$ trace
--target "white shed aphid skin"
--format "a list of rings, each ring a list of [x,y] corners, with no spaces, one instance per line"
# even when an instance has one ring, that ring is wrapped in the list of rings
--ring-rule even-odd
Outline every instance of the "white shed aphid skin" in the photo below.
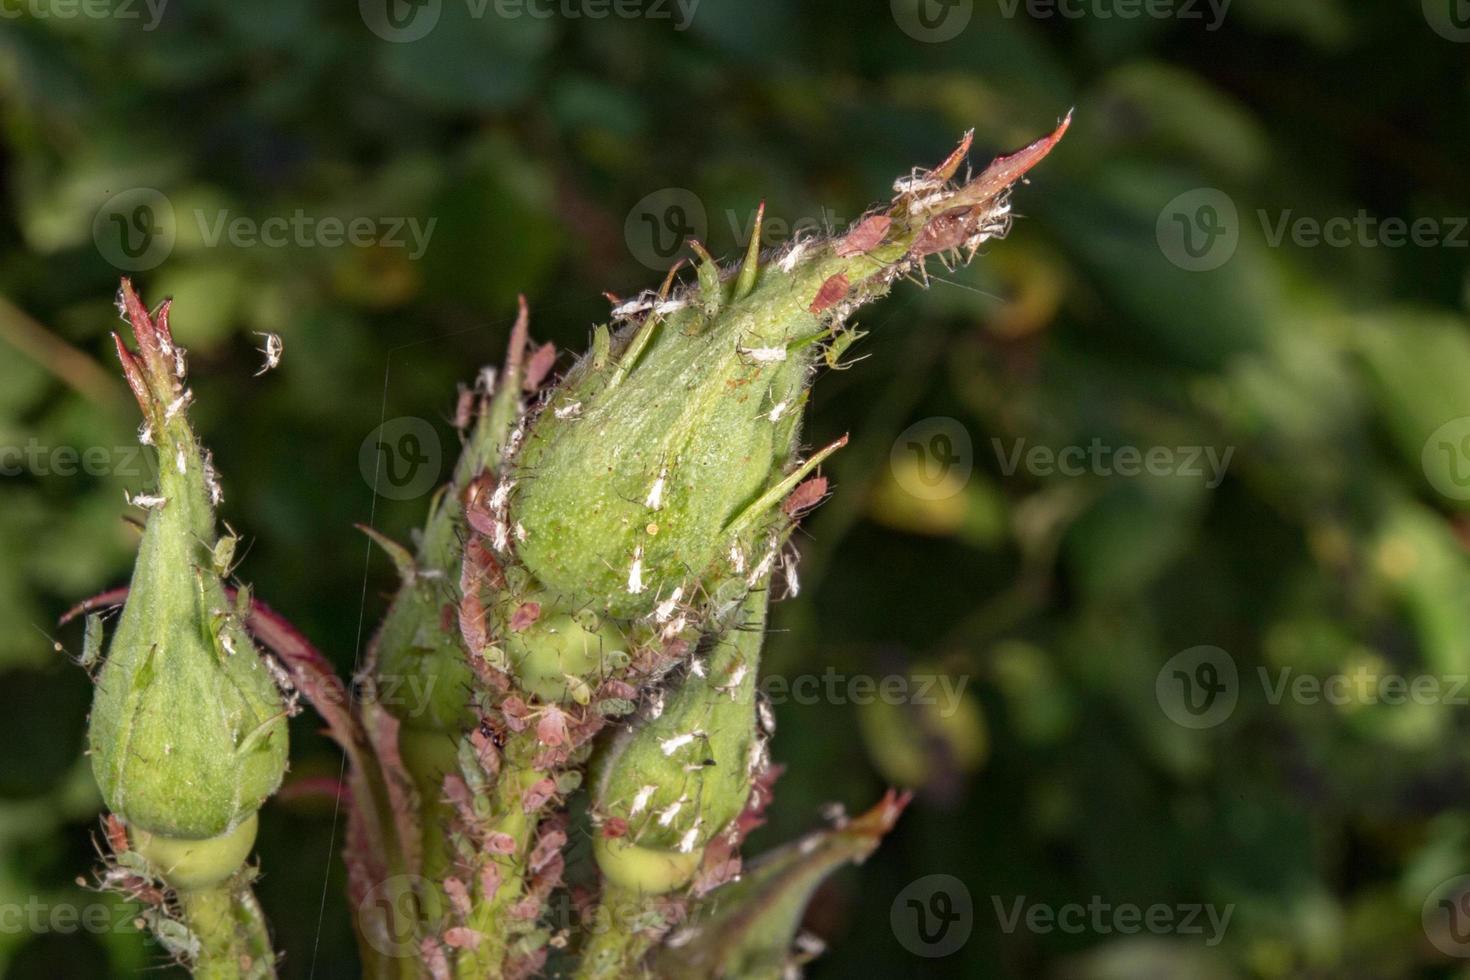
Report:
[[[807,957],[818,957],[827,949],[826,943],[813,933],[803,931],[795,938],[795,946],[801,955]]]
[[[774,564],[778,551],[778,546],[773,545],[766,553],[761,560],[752,570],[747,577],[747,585],[753,588],[764,578]]]
[[[797,556],[793,553],[788,551],[782,555],[782,564],[783,578],[785,585],[785,597],[790,598],[798,596],[800,591],[800,582],[798,572],[798,563]]]
[[[651,487],[644,505],[651,510],[657,511],[662,508],[664,491],[668,472],[668,468],[664,467],[656,478]]]
[[[264,356],[264,363],[260,370],[255,373],[256,378],[279,366],[283,353],[284,347],[282,339],[278,334],[256,330],[255,334],[265,337],[264,347],[258,349]]]
[[[688,798],[687,796],[682,796],[659,813],[658,822],[661,827],[668,827],[671,825]]]
[[[655,784],[649,784],[641,787],[635,795],[630,807],[629,812],[629,816],[635,816],[643,811],[647,806],[652,796],[657,788]]]
[[[806,243],[799,241],[791,246],[790,251],[779,261],[778,266],[782,272],[788,274],[792,272],[799,261],[806,248]]]
[[[286,708],[287,714],[293,717],[300,713],[300,695],[289,673],[283,665],[273,656],[264,656],[262,660],[277,686],[287,698]]]
[[[175,460],[177,472],[181,475],[186,473],[187,454],[181,446],[176,452]]]
[[[829,822],[837,829],[841,829],[848,825],[849,819],[845,806],[839,801],[832,801],[821,805],[819,812],[823,819]]]
[[[749,670],[748,665],[742,662],[731,672],[728,683],[717,687],[716,690],[729,693],[732,700],[736,697],[736,693],[747,675]]]
[[[515,455],[525,435],[524,419],[510,434],[507,440],[504,455],[508,458]]]
[[[757,713],[759,723],[764,734],[768,736],[773,735],[776,727],[774,713],[769,702],[760,698],[757,702]]]
[[[164,415],[164,422],[170,421],[189,405],[193,399],[193,393],[191,389],[186,389],[166,407]]]
[[[704,661],[701,660],[696,657],[690,660],[689,672],[695,677],[704,678],[706,675],[706,667]]]
[[[660,638],[667,642],[672,639],[683,633],[688,624],[685,616],[679,615],[670,620],[663,628],[660,633]]]
[[[145,494],[129,495],[125,489],[124,494],[125,500],[129,505],[143,509],[148,510],[164,506],[167,502],[166,498],[160,495]]]
[[[523,524],[519,522],[517,522],[514,527],[514,533],[515,539],[519,542],[526,542],[528,535],[528,533]]]
[[[145,445],[153,445],[153,433],[151,427],[148,422],[144,421],[139,427],[137,437],[140,444]]]
[[[942,186],[941,182],[930,175],[930,172],[921,168],[912,168],[909,176],[896,179],[892,186],[895,193],[901,195],[914,194],[931,191]]]
[[[752,740],[747,756],[747,770],[750,775],[755,776],[765,770],[768,757],[766,743],[762,737]]]
[[[476,389],[486,397],[493,395],[496,386],[498,374],[496,368],[492,366],[483,366],[477,376],[475,383]]]
[[[642,574],[642,564],[643,550],[642,546],[638,546],[635,550],[633,561],[630,567],[627,582],[627,590],[629,594],[641,594],[644,590],[644,586]]]
[[[654,308],[657,300],[655,293],[645,292],[636,297],[622,303],[612,309],[611,314],[615,319],[627,319]]]
[[[181,346],[175,348],[173,353],[174,371],[176,378],[181,381],[185,379],[187,373],[186,368],[186,363],[187,351]]]
[[[681,748],[694,742],[697,738],[702,737],[703,733],[696,731],[678,735],[661,741],[660,746],[661,750],[665,756],[670,756]]]
[[[661,689],[653,695],[648,703],[648,717],[652,720],[658,719],[663,713],[665,706],[665,700],[664,693]]]
[[[694,823],[683,835],[678,846],[678,852],[687,854],[692,852],[698,840],[700,828],[702,821],[697,818]]]
[[[744,573],[746,565],[746,558],[743,550],[740,546],[738,542],[733,542],[730,549],[729,556],[731,564],[735,573],[740,574]]]
[[[775,363],[784,362],[788,356],[788,350],[784,347],[737,347],[737,352],[743,356],[758,363]]]
[[[688,300],[684,298],[672,298],[657,303],[653,308],[655,314],[662,316],[668,315],[678,311],[684,308],[688,305]]]
[[[664,943],[665,947],[676,949],[683,947],[699,935],[700,930],[696,927],[686,927],[671,934]]]
[[[553,410],[553,414],[557,419],[564,420],[576,419],[580,416],[582,404],[579,400],[560,407]]]
[[[206,450],[203,459],[204,480],[212,505],[217,506],[222,502],[223,497],[221,484],[213,462],[212,452]]]
[[[673,615],[683,595],[683,586],[677,586],[666,600],[660,603],[656,608],[654,614],[654,621],[659,624],[667,623]]]
[[[783,400],[775,405],[767,415],[767,419],[773,423],[779,422],[789,408],[789,403]]]

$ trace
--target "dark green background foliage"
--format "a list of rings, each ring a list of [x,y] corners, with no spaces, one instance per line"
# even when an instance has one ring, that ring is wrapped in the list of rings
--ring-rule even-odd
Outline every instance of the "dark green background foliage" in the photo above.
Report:
[[[156,188],[174,210],[177,241],[165,261],[136,275],[146,298],[175,297],[175,333],[190,350],[197,422],[224,475],[224,516],[251,544],[240,573],[349,672],[392,587],[392,569],[351,526],[366,521],[401,539],[423,516],[427,498],[374,500],[358,450],[381,420],[415,415],[433,423],[447,476],[455,386],[501,355],[518,291],[529,295],[535,335],[575,352],[608,311],[603,289],[629,296],[660,277],[638,261],[641,199],[666,187],[688,188],[705,208],[711,250],[733,256],[759,199],[785,223],[852,220],[913,165],[935,163],[973,126],[978,162],[1041,134],[1075,104],[1073,132],[1017,195],[1014,234],[924,291],[909,286],[860,317],[868,358],[818,384],[808,432],[814,446],[850,430],[853,443],[826,468],[838,493],[805,526],[802,596],[777,607],[767,670],[780,678],[946,673],[971,705],[942,724],[932,708],[784,698],[773,754],[788,768],[752,852],[813,826],[824,801],[865,808],[896,778],[922,782],[916,802],[880,853],[820,892],[808,925],[833,945],[812,976],[1401,977],[1451,974],[1420,918],[1442,882],[1470,870],[1469,728],[1456,679],[1470,672],[1470,526],[1455,498],[1463,432],[1430,435],[1470,411],[1470,326],[1466,322],[1470,47],[1412,0],[1234,0],[1224,18],[1102,18],[1103,0],[1068,18],[977,0],[965,30],[942,44],[916,40],[886,2],[702,0],[684,31],[671,19],[467,16],[463,0],[443,0],[441,21],[424,40],[392,44],[372,34],[351,2],[172,0],[152,31],[148,9],[97,20],[36,0],[1,21],[0,408],[0,541],[0,958],[7,977],[129,975],[162,959],[131,931],[33,930],[24,908],[104,901],[73,885],[93,865],[98,802],[80,746],[90,687],[47,636],[78,653],[81,629],[53,627],[70,602],[126,581],[136,538],[122,500],[151,482],[130,456],[136,419],[109,347],[118,270],[92,236],[99,209],[127,188]],[[356,974],[331,797],[285,793],[263,811],[261,892],[291,977]],[[263,218],[435,219],[428,247],[210,244],[195,215]],[[1027,903],[1234,907],[1222,944],[1194,935],[1001,928],[1018,896]],[[1233,449],[1223,483],[1185,474],[1123,476],[1004,464],[1019,439],[1032,445]],[[931,873],[958,877],[975,910],[968,942],[943,960],[914,956],[889,918],[901,890]],[[1194,730],[1170,720],[1168,659],[1200,644],[1223,648],[1238,668],[1238,704],[1219,725]],[[1362,672],[1439,680],[1452,698],[1400,706],[1272,697],[1269,679]],[[1373,230],[1342,247],[1273,237],[1279,221],[1357,216],[1431,220],[1445,245],[1389,244]],[[969,433],[974,470],[938,500],[916,494],[913,467],[944,416]],[[1169,227],[1218,218],[1238,248],[1214,269],[1182,269]],[[296,721],[292,780],[337,775],[339,758],[308,713]],[[258,379],[257,330],[285,338],[281,368]],[[110,462],[66,476],[66,447]],[[32,439],[42,462],[16,460]]]

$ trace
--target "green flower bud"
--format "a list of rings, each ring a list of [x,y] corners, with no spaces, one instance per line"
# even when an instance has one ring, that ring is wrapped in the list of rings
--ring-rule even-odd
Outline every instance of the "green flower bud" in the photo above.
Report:
[[[602,831],[595,839],[594,851],[601,871],[611,882],[632,892],[659,893],[682,887],[694,876],[709,840],[729,826],[745,807],[761,757],[754,698],[759,653],[765,628],[767,593],[764,588],[751,592],[732,623],[703,651],[697,653],[686,678],[660,702],[656,699],[638,727],[617,732],[592,761],[594,810],[602,820]]]
[[[157,494],[136,500],[150,507],[127,599],[96,686],[88,740],[94,773],[107,805],[135,831],[156,837],[201,842],[239,829],[278,787],[287,766],[287,725],[279,691],[225,593],[216,557],[229,558],[216,533],[214,511],[219,489],[212,468],[189,426],[185,409],[191,394],[183,387],[183,353],[172,345],[166,303],[154,321],[125,280],[120,295],[141,351],[135,356],[115,337],[127,379],[145,414],[144,440],[158,448],[160,481]]]
[[[1007,228],[1006,190],[1049,151],[1066,128],[1065,122],[1053,135],[998,161],[974,180],[958,187],[949,183],[968,150],[969,139],[937,169],[901,182],[890,209],[870,215],[840,237],[797,242],[763,266],[758,253],[759,219],[745,261],[738,269],[721,271],[695,242],[701,260],[697,286],[628,303],[614,312],[635,320],[614,335],[600,327],[591,352],[574,367],[528,430],[518,454],[506,521],[516,555],[537,579],[573,608],[589,605],[628,619],[647,614],[676,588],[764,561],[766,528],[793,482],[800,422],[814,367],[826,344],[830,363],[853,339],[843,323],[853,311],[885,293],[896,278],[920,271],[927,255],[969,252]]]
[[[628,662],[627,643],[620,632],[609,622],[589,622],[586,618],[555,612],[520,630],[508,627],[502,632],[504,649],[518,689],[546,701],[586,701],[589,688],[595,687],[602,676]],[[521,602],[516,608],[526,608]]]
[[[131,845],[171,887],[181,891],[198,891],[210,888],[230,878],[239,870],[252,849],[258,829],[258,814],[252,813],[232,830],[217,837],[199,840],[156,835],[135,827],[130,832]]]

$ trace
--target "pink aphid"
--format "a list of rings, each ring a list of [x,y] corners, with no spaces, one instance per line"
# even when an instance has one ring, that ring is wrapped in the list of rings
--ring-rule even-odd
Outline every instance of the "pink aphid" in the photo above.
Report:
[[[877,246],[887,234],[892,224],[892,219],[887,215],[874,215],[865,219],[850,231],[835,247],[836,255],[843,257],[849,257],[867,253]]]
[[[841,273],[836,273],[824,282],[810,305],[809,310],[812,314],[819,314],[835,305],[847,296],[850,289],[850,283],[847,277]]]
[[[818,504],[828,492],[828,481],[826,477],[816,476],[798,485],[782,503],[782,510],[789,516],[794,516]]]

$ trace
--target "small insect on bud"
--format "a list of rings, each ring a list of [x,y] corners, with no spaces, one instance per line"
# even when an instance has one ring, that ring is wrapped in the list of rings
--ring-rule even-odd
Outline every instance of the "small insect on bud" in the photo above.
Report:
[[[258,331],[256,333],[265,338],[264,346],[258,350],[264,355],[264,362],[260,370],[256,372],[255,376],[260,376],[279,366],[283,355],[284,345],[281,337],[274,333]]]

